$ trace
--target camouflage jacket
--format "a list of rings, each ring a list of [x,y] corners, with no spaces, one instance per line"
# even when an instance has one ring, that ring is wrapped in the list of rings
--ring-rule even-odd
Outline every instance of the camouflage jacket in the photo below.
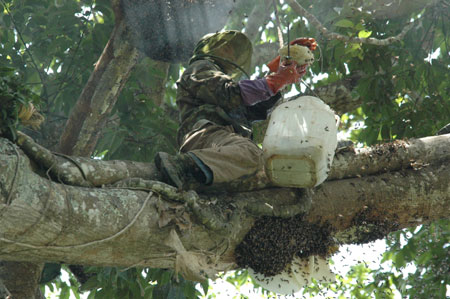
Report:
[[[279,99],[279,94],[272,99],[263,103],[249,107],[244,106],[242,101],[240,89],[238,83],[234,82],[231,77],[223,72],[218,65],[208,59],[194,61],[185,71],[177,83],[177,105],[179,110],[180,124],[177,138],[180,145],[185,135],[192,130],[194,125],[200,120],[207,120],[215,123],[219,125],[232,125],[236,133],[240,134],[246,137],[251,137],[251,121],[265,119],[267,109],[273,106],[277,99]]]

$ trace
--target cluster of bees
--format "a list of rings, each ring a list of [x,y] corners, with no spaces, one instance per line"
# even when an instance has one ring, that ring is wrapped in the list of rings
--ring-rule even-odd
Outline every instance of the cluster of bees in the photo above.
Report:
[[[272,276],[280,273],[285,269],[288,264],[291,264],[295,256],[302,258],[316,255],[324,257],[328,255],[329,248],[335,245],[330,235],[330,231],[328,227],[309,223],[304,221],[300,215],[292,218],[267,217],[263,217],[257,221],[253,227],[247,234],[242,242],[237,247],[235,251],[236,261],[240,267],[245,268],[250,267],[256,272],[261,273],[267,276]]]

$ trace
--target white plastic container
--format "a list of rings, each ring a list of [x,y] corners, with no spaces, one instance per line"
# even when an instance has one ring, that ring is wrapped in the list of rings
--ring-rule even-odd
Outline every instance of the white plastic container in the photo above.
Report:
[[[337,144],[337,128],[339,119],[330,107],[318,98],[310,96],[302,96],[295,100],[283,103],[276,107],[272,113],[263,143],[263,149],[265,161],[265,171],[273,183],[279,186],[307,188],[319,185],[327,178],[332,162]]]

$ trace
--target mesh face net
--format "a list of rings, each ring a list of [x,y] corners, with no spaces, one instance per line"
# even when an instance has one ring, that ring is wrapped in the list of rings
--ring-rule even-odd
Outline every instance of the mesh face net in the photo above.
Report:
[[[197,44],[190,62],[204,58],[212,60],[221,67],[224,71],[226,73],[234,78],[239,78],[242,74],[241,68],[246,72],[248,72],[250,68],[252,52],[252,46],[250,40],[242,33],[238,31],[231,31],[225,31],[204,36]]]

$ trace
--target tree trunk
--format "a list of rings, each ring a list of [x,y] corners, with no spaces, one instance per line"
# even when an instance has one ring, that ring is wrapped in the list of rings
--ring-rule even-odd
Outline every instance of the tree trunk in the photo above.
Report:
[[[80,156],[90,156],[95,147],[99,136],[121,91],[138,59],[139,54],[137,49],[129,42],[128,33],[125,22],[120,19],[116,23],[115,27],[107,44],[79,98],[75,106],[71,112],[60,140],[60,152],[67,154],[74,154]]]

